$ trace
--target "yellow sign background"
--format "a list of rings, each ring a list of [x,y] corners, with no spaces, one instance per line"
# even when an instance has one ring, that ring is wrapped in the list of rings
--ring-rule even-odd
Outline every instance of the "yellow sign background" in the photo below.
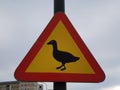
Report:
[[[26,72],[48,73],[73,73],[90,74],[94,74],[94,71],[93,70],[87,61],[85,57],[80,50],[73,39],[72,38],[70,34],[67,30],[65,26],[62,21],[59,21],[58,23],[44,44],[35,57],[32,61],[31,63],[26,70]],[[67,63],[65,64],[66,68],[67,69],[62,71],[60,70],[55,68],[61,65],[61,62],[59,62],[56,60],[54,58],[52,54],[53,54],[53,49],[52,45],[47,45],[48,42],[52,40],[56,40],[57,42],[58,50],[65,51],[70,53],[74,55],[75,56],[80,57],[80,59],[79,60],[75,62]]]

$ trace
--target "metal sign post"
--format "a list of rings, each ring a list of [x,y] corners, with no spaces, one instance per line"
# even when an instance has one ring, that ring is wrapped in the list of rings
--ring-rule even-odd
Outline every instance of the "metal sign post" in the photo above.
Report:
[[[65,13],[65,1],[63,0],[54,0],[54,14],[58,12],[62,12]]]
[[[66,1],[62,0],[54,0],[54,14],[58,12],[62,12],[65,13],[65,4],[64,6],[65,3],[64,2]],[[53,90],[66,90],[66,82],[54,82],[54,85]]]
[[[66,82],[54,82],[54,85],[53,90],[66,90]]]

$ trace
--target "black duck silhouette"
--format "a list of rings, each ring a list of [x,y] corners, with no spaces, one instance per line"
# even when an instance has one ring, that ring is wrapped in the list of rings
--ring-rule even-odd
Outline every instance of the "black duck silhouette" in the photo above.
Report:
[[[69,53],[70,52],[62,51],[58,50],[57,46],[57,42],[55,40],[52,40],[46,44],[48,45],[52,45],[53,47],[53,57],[58,61],[62,63],[63,64],[55,69],[60,69],[61,71],[66,69],[65,64],[71,62],[75,62],[81,58],[77,57],[76,57]]]

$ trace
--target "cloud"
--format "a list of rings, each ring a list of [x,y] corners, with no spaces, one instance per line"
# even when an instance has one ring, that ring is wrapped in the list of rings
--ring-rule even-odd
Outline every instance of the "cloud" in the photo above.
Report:
[[[118,86],[114,86],[101,89],[99,90],[120,90],[120,85],[116,85]]]

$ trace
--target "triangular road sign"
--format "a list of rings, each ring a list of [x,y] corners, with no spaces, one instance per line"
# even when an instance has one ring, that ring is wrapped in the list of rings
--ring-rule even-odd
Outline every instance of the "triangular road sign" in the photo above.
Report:
[[[104,80],[105,78],[104,72],[102,70],[91,53],[90,52],[83,41],[74,28],[67,17],[64,13],[58,12],[60,13],[55,14],[55,15],[42,33],[33,46],[27,54],[21,63],[18,67],[15,72],[15,78],[22,81],[34,81],[61,82],[100,82]]]

